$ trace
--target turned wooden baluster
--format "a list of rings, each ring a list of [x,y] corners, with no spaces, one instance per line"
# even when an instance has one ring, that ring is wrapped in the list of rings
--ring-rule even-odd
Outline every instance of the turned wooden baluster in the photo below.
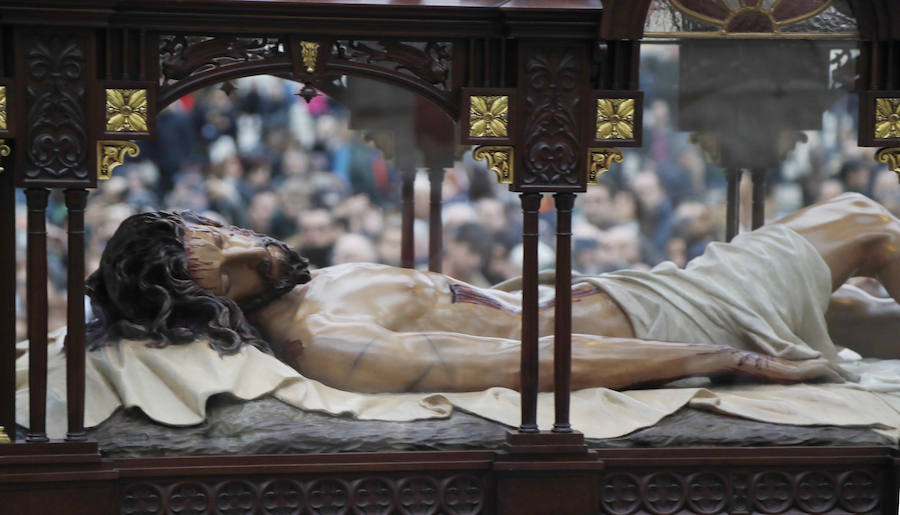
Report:
[[[27,442],[46,442],[46,412],[47,366],[48,294],[46,212],[49,190],[42,188],[27,188],[25,191],[28,211],[27,220],[27,308],[29,351],[29,399],[30,417]]]
[[[85,319],[84,298],[85,292],[84,267],[85,240],[84,223],[84,212],[87,196],[86,189],[70,189],[65,192],[66,205],[68,210],[67,320],[66,355],[67,362],[66,371],[68,423],[67,441],[85,440],[84,419],[85,395]]]
[[[752,229],[756,229],[763,226],[765,222],[765,201],[766,179],[766,169],[753,169],[751,174],[753,190],[752,195]]]
[[[429,169],[430,195],[429,232],[429,271],[440,273],[442,269],[443,245],[442,206],[443,202],[442,195],[442,187],[444,176],[444,168],[435,167]]]
[[[553,432],[572,432],[569,417],[570,406],[571,374],[572,317],[571,308],[571,231],[572,211],[575,200],[575,193],[556,193],[554,197],[557,213],[557,225],[555,297],[554,384],[555,420]]]
[[[740,182],[742,173],[742,169],[730,169],[725,171],[727,182],[726,205],[726,241],[730,241],[738,234],[740,221],[739,219],[740,201]]]
[[[0,388],[0,424],[11,439],[15,440],[15,397],[16,291],[16,277],[17,273],[15,231],[15,191],[14,176],[11,165],[12,159],[3,159],[2,165],[6,169],[0,172],[0,270],[4,271],[0,275],[0,317],[5,323],[0,324]]]
[[[524,193],[520,195],[523,214],[522,310],[520,390],[521,394],[521,424],[519,428],[521,432],[538,432],[537,419],[537,401],[539,374],[539,358],[538,339],[539,335],[538,318],[539,314],[538,297],[538,217],[542,195],[538,193]]]
[[[415,216],[414,193],[415,169],[402,170],[402,186],[401,190],[402,202],[401,251],[401,266],[405,268],[414,268],[415,264],[414,235],[414,224]]]

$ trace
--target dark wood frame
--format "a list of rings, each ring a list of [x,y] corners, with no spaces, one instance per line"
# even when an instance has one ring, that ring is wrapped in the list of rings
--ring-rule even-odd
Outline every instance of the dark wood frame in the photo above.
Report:
[[[43,227],[48,189],[64,189],[70,215],[69,312],[69,434],[66,441],[43,443],[39,409],[30,443],[0,444],[0,509],[13,513],[155,513],[178,508],[231,513],[291,508],[292,499],[304,498],[306,514],[337,505],[351,512],[448,513],[628,513],[717,512],[846,511],[896,513],[899,463],[896,448],[814,448],[589,450],[568,421],[569,302],[556,302],[556,423],[551,431],[539,431],[534,419],[537,382],[534,311],[537,306],[537,210],[543,193],[553,193],[559,216],[557,239],[561,249],[570,247],[568,230],[575,194],[586,189],[586,150],[592,146],[593,94],[599,90],[637,97],[639,39],[650,0],[557,0],[473,0],[465,5],[449,0],[429,3],[401,0],[370,5],[364,1],[112,0],[8,0],[0,12],[0,83],[7,86],[9,129],[1,133],[14,152],[1,163],[8,170],[0,175],[0,304],[7,329],[0,333],[0,377],[14,378],[14,241],[15,187],[25,188],[29,206],[28,306],[33,362],[32,399],[40,406],[46,382],[46,277],[46,243]],[[103,459],[95,443],[83,442],[84,354],[83,312],[77,307],[83,294],[83,211],[87,189],[96,186],[96,140],[152,138],[153,125],[146,134],[105,133],[102,90],[106,85],[147,87],[151,116],[182,94],[208,84],[264,72],[308,83],[354,73],[395,84],[425,96],[459,121],[465,93],[510,94],[510,144],[516,153],[514,191],[520,192],[526,222],[523,303],[522,425],[501,449],[461,452]],[[900,90],[900,7],[892,0],[851,0],[862,30],[861,91]],[[169,53],[172,84],[160,84],[160,35],[211,36],[205,57]],[[553,99],[558,93],[576,102],[568,106],[550,101],[545,108],[572,117],[562,139],[540,131],[533,99]],[[0,382],[0,423],[14,434],[14,382]],[[70,110],[48,112],[39,99],[24,93],[46,87],[49,79]],[[533,152],[550,143],[570,147],[572,156],[561,166],[539,162]],[[317,41],[321,46],[314,73],[301,69],[298,40]],[[408,42],[450,45],[449,57],[393,51]],[[332,44],[365,40],[376,46],[356,56],[333,53]],[[567,253],[559,252],[557,287],[563,300],[571,279]],[[557,73],[566,65],[577,78],[571,90],[535,77]],[[44,156],[31,153],[39,139],[66,146],[67,155]],[[498,141],[468,138],[468,123],[458,123],[458,139],[487,146]],[[287,48],[269,47],[267,38],[279,39]],[[35,30],[47,36],[42,41],[30,36]]]

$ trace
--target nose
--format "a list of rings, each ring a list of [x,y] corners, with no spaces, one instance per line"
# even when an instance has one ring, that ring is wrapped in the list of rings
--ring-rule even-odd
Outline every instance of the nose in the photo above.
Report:
[[[223,256],[226,263],[235,264],[255,264],[265,259],[268,255],[268,251],[264,248],[257,247],[251,248],[232,247],[223,251]]]

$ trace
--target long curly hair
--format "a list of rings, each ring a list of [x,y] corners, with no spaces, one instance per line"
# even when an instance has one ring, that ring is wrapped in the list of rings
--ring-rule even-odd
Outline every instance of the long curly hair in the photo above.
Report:
[[[266,297],[253,299],[248,306],[240,306],[233,300],[215,295],[197,285],[188,273],[188,256],[184,246],[185,222],[222,227],[217,223],[190,212],[154,212],[135,215],[124,220],[106,246],[98,269],[87,278],[87,290],[95,318],[87,326],[88,349],[94,350],[118,338],[151,340],[148,345],[158,347],[192,342],[199,337],[208,337],[212,348],[223,354],[234,354],[244,345],[251,345],[267,353],[272,353],[270,346],[247,320],[243,311],[260,307],[290,290],[295,285],[309,280],[306,262],[293,251],[288,252],[293,257],[288,278],[277,281],[267,275],[267,268],[260,270],[269,287]],[[276,240],[266,239],[264,244],[286,245]]]

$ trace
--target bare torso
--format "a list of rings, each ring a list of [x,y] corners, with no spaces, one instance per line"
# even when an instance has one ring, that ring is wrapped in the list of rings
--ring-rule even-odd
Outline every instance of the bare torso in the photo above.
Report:
[[[288,363],[306,376],[344,390],[379,392],[480,390],[494,386],[518,387],[521,293],[473,287],[442,275],[381,265],[356,263],[331,267],[314,272],[312,279],[254,314],[252,319]],[[790,380],[829,373],[822,363],[812,363],[800,370],[771,358],[755,355],[752,361],[743,356],[749,353],[715,345],[637,340],[625,312],[604,292],[591,285],[575,284],[573,292],[573,388],[600,386],[624,388],[699,374],[741,373]],[[552,383],[553,288],[541,287],[540,307],[541,388],[548,390]]]

